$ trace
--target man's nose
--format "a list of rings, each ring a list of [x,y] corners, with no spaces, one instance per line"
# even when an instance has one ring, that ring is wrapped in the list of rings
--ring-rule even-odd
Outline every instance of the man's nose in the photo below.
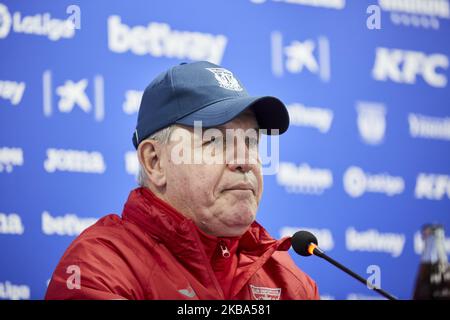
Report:
[[[242,162],[236,161],[233,163],[229,163],[227,164],[231,171],[239,171],[243,173],[247,173],[247,172],[251,171],[254,165],[248,164],[250,163],[245,163],[245,161]]]
[[[227,148],[227,164],[231,171],[240,171],[244,173],[248,172],[255,168],[258,164],[258,153],[257,147],[249,147],[245,142],[241,143],[237,142],[233,146],[232,148]]]

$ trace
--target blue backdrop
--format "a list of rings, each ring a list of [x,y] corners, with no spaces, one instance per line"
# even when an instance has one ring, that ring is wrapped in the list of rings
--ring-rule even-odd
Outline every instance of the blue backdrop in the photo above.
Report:
[[[450,233],[450,92],[449,88],[450,16],[448,0],[252,0],[65,1],[1,1],[0,9],[0,299],[42,299],[54,268],[66,248],[78,233],[106,213],[120,213],[130,190],[136,187],[137,162],[131,141],[142,91],[158,73],[183,61],[209,60],[233,71],[253,95],[276,95],[288,105],[292,126],[280,139],[279,170],[275,175],[265,175],[265,189],[257,219],[276,237],[291,234],[299,228],[313,229],[323,248],[331,255],[359,273],[380,281],[383,288],[404,299],[411,298],[423,243],[418,232],[423,223],[440,221]],[[315,258],[294,257],[296,263],[317,281],[323,299],[371,299],[376,295],[331,266]],[[446,243],[450,253],[450,238]]]

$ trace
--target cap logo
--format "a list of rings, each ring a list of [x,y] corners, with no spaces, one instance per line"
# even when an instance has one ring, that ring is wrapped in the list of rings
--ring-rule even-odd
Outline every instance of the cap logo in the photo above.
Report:
[[[242,88],[237,80],[229,70],[222,68],[205,68],[214,74],[215,78],[218,82],[219,86],[225,89],[235,91],[243,91],[243,88]]]

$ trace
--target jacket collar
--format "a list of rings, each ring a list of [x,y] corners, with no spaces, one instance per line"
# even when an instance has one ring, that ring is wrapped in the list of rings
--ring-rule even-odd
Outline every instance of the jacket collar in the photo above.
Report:
[[[131,191],[122,214],[123,219],[132,222],[157,241],[162,243],[192,271],[204,269],[205,259],[210,261],[220,241],[225,241],[228,247],[232,249],[232,253],[244,254],[251,257],[252,263],[246,265],[236,272],[236,277],[246,282],[250,276],[269,259],[275,250],[287,251],[290,247],[290,239],[284,238],[278,241],[272,238],[262,226],[255,221],[241,237],[216,237],[203,233],[192,220],[186,217],[170,205],[153,194],[148,188],[141,187]],[[195,272],[198,277],[206,276],[206,272]]]

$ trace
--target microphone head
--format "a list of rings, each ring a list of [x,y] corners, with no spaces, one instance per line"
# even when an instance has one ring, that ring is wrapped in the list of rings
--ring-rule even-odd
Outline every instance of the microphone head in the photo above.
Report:
[[[308,250],[310,243],[318,244],[317,238],[311,233],[307,231],[298,231],[292,236],[291,241],[292,246],[295,252],[303,256],[310,256],[311,254]]]

